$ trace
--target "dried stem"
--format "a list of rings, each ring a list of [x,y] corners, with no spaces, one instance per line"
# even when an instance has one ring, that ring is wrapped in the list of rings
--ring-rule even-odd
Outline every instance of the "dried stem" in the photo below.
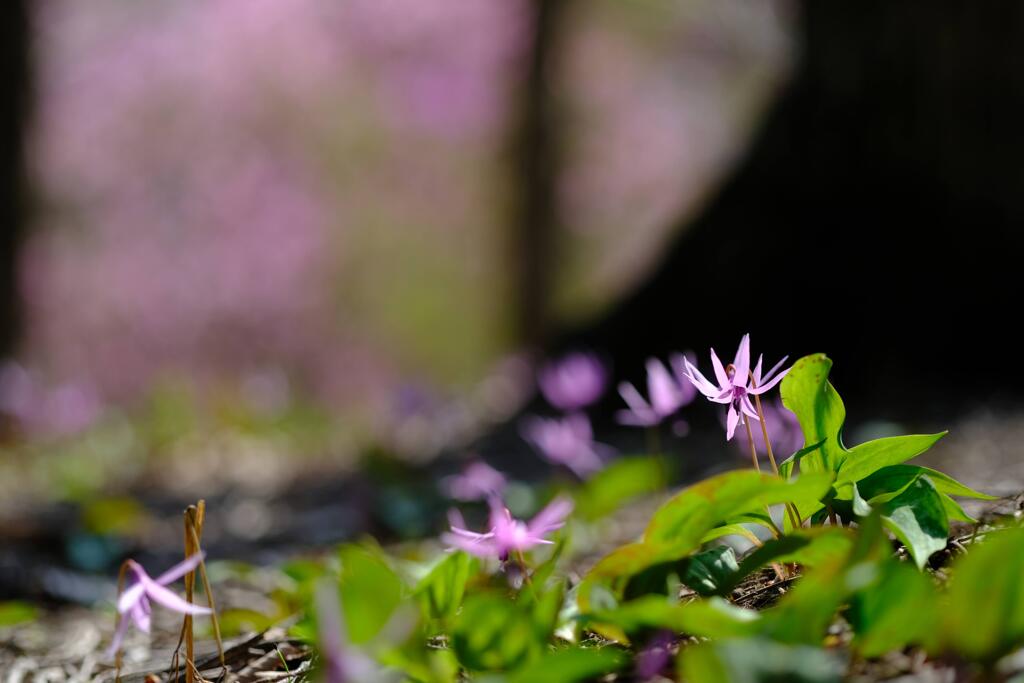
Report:
[[[186,559],[202,551],[200,542],[205,517],[205,500],[200,500],[197,504],[186,508],[184,515],[184,542]],[[179,640],[175,650],[173,665],[175,672],[174,680],[178,680],[178,656],[183,640],[186,647],[186,683],[194,683],[197,676],[194,663],[194,636],[192,615],[185,615]],[[221,667],[226,671],[225,655],[212,591],[205,568],[205,562],[201,560],[198,569],[211,611],[211,619]],[[187,602],[193,602],[195,582],[195,570],[186,574],[184,578]]]

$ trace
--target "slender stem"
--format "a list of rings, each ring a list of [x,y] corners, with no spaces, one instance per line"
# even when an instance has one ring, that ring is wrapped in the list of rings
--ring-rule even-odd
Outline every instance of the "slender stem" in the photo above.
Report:
[[[763,411],[759,395],[754,393],[756,411],[757,411],[767,452],[774,474],[779,475],[779,470],[774,455],[767,428],[767,425]],[[756,389],[756,381],[751,381]]]
[[[745,416],[741,419],[743,419],[747,434],[751,452],[752,461],[755,469],[759,472],[761,471],[751,428],[749,424],[749,419]]]
[[[761,427],[766,449],[774,474],[779,477],[780,472],[774,455],[770,437],[768,432],[767,425],[759,394],[754,394],[756,413],[757,411]],[[791,503],[786,503],[786,509],[790,517],[790,521],[796,529],[802,527],[802,519],[795,505]],[[757,389],[757,382],[752,372],[749,375],[753,387]]]
[[[828,508],[828,515],[831,526],[841,526],[841,524],[838,520],[837,516],[835,512],[830,505]]]

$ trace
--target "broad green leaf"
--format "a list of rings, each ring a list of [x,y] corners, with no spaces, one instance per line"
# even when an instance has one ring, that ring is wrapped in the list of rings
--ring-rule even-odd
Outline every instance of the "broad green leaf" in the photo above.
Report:
[[[777,683],[783,681],[790,683],[841,683],[846,667],[845,662],[834,653],[817,647],[785,645],[767,640],[753,639],[727,640],[702,644],[684,649],[679,659],[679,671],[683,680],[698,682],[733,683]]]
[[[652,457],[629,457],[616,459],[604,469],[589,479],[574,496],[576,504],[575,513],[583,519],[594,520],[610,514],[631,499],[661,490],[665,487],[667,464],[662,458]]]
[[[675,632],[701,637],[722,638],[754,635],[757,631],[757,623],[761,616],[756,611],[740,608],[721,598],[715,597],[683,604],[670,597],[648,595],[625,603],[613,609],[597,611],[583,615],[579,618],[584,625],[602,624],[613,625],[631,634],[647,629],[664,628]]]
[[[948,532],[948,520],[942,499],[935,487],[927,477],[919,477],[898,496],[882,506],[881,511],[883,524],[904,544],[919,568],[923,568],[931,554],[946,547]]]
[[[976,520],[967,514],[959,503],[954,500],[948,495],[944,493],[939,493],[949,521],[958,521],[966,523],[974,523]]]
[[[727,524],[722,526],[716,527],[706,533],[701,539],[701,545],[705,544],[711,541],[731,535],[737,535],[747,539],[756,538],[751,531],[741,524]]]
[[[856,634],[854,646],[863,657],[876,657],[890,651],[901,650],[910,644],[924,644],[932,639],[939,616],[936,588],[927,574],[915,570],[907,564],[890,559],[884,562],[877,579],[852,597],[846,616]]]
[[[883,468],[902,463],[923,453],[948,432],[941,432],[936,434],[896,436],[878,439],[861,444],[849,450],[845,460],[839,468],[835,485],[837,487],[858,482]]]
[[[820,444],[817,448],[803,454],[800,460],[801,472],[835,472],[847,456],[841,440],[841,432],[846,417],[845,408],[839,395],[828,381],[828,376],[832,363],[824,354],[815,354],[798,359],[781,383],[781,393],[784,405],[797,415],[805,440],[805,448],[814,444]]]
[[[867,492],[866,498],[874,498],[882,492],[900,491],[917,477],[923,475],[928,477],[940,493],[951,495],[987,500],[993,500],[997,497],[979,492],[936,470],[922,466],[905,464],[897,464],[888,466],[873,473],[869,476],[859,481],[858,485],[863,495]]]
[[[452,630],[452,647],[459,660],[467,669],[479,671],[501,671],[516,668],[531,660],[536,659],[546,648],[546,638],[538,638],[538,632],[531,615],[509,599],[505,594],[486,593],[468,596]]]
[[[444,557],[417,585],[414,592],[424,610],[427,617],[443,621],[452,618],[460,606],[464,595],[467,582],[477,564],[476,559],[463,552],[455,552]]]
[[[611,647],[590,648],[572,647],[549,652],[536,661],[506,677],[507,683],[570,683],[595,679],[605,674],[613,673],[625,667],[629,661],[627,654],[621,650]]]
[[[954,563],[946,603],[941,611],[943,641],[946,648],[954,650],[966,657],[981,662],[990,663],[1024,644],[1024,529],[1015,528],[991,533],[984,541],[972,546],[968,554]]]
[[[832,475],[827,473],[804,475],[792,481],[786,481],[776,476],[749,470],[738,470],[717,475],[685,489],[664,504],[655,512],[644,534],[644,542],[659,543],[679,548],[684,555],[696,546],[705,533],[716,526],[748,513],[762,512],[766,506],[788,502],[804,504],[819,500],[831,487]]]
[[[347,545],[340,548],[341,570],[340,590],[343,610],[350,640],[355,644],[366,643],[379,633],[402,599],[403,585],[401,580],[376,551],[361,546]]]

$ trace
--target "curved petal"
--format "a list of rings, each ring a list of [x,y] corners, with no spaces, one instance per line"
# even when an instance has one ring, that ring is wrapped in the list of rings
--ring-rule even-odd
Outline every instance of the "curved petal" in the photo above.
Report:
[[[140,581],[127,588],[119,597],[116,605],[117,611],[121,614],[125,614],[140,600],[145,589],[144,584]]]
[[[720,387],[727,387],[731,385],[731,382],[720,359],[719,358],[713,348],[711,350],[711,356],[714,372]]]
[[[656,359],[652,358],[647,361],[648,384],[650,405],[658,415],[664,416],[674,412],[679,406],[679,392],[671,375],[662,363]]]
[[[446,533],[442,533],[440,537],[441,542],[450,548],[462,550],[478,557],[484,558],[494,556],[498,554],[496,549],[491,539],[478,540],[465,538],[454,534]]]
[[[774,377],[755,389],[749,389],[747,393],[758,395],[760,395],[770,390],[782,380],[791,368],[786,369]]]
[[[726,430],[727,440],[731,440],[733,438],[739,419],[739,413],[730,405],[728,412]]]
[[[113,635],[111,643],[106,653],[108,658],[114,657],[120,649],[121,645],[129,627],[130,621],[128,615],[120,615],[117,626]]]
[[[745,385],[748,383],[748,374],[750,366],[750,334],[745,334],[741,340],[733,363],[735,367],[734,384]]]
[[[166,585],[173,582],[179,578],[192,571],[202,562],[206,553],[201,551],[192,555],[170,569],[166,571],[153,580],[157,583],[162,585]]]
[[[629,382],[623,382],[618,385],[618,390],[620,395],[632,411],[639,412],[649,410],[650,406],[643,398],[637,389]]]
[[[561,527],[573,508],[573,503],[570,499],[561,497],[555,499],[533,517],[529,522],[528,527],[531,533],[538,536]]]
[[[212,611],[209,608],[194,604],[187,601],[168,589],[152,580],[147,577],[144,581],[146,595],[153,601],[168,609],[184,614],[191,614],[195,615],[208,614]]]
[[[775,374],[788,359],[788,355],[785,356],[779,361],[764,375],[763,379],[759,378],[758,384],[759,388],[762,383],[767,382],[773,378]]]
[[[713,384],[705,377],[700,372],[689,360],[685,360],[686,372],[686,377],[694,387],[704,395],[709,398],[718,394],[721,390],[721,388]]]

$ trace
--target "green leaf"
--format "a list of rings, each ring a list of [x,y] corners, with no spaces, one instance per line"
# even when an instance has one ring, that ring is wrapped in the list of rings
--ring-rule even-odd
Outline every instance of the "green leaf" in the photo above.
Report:
[[[459,660],[467,669],[479,671],[500,671],[515,668],[539,656],[546,647],[546,638],[538,638],[538,631],[529,612],[521,608],[504,594],[486,593],[467,597],[452,631],[452,647]]]
[[[717,683],[776,683],[782,681],[793,683],[841,683],[846,667],[845,662],[833,653],[816,647],[786,645],[762,639],[744,639],[719,641],[686,648],[680,657],[679,670],[683,681],[713,681]]]
[[[727,546],[718,546],[699,553],[689,558],[684,572],[680,578],[683,583],[701,595],[710,595],[720,592],[721,586],[732,582],[734,575],[740,570],[733,549]]]
[[[839,395],[828,381],[828,376],[832,363],[824,354],[815,354],[799,359],[790,369],[781,385],[781,393],[784,405],[797,415],[805,440],[805,447],[819,443],[817,447],[801,456],[800,467],[802,472],[835,472],[845,460],[846,453],[841,440],[841,431],[846,417],[845,408]]]
[[[602,624],[615,626],[630,634],[648,629],[661,628],[700,637],[722,638],[752,635],[757,632],[757,623],[761,616],[756,611],[740,608],[718,597],[681,604],[673,598],[649,595],[622,604],[613,609],[601,610],[582,615],[580,619],[584,625]]]
[[[35,607],[28,603],[19,601],[6,601],[0,603],[0,627],[5,627],[33,621],[37,618],[38,611]]]
[[[927,574],[915,570],[907,564],[888,559],[883,563],[878,579],[859,591],[851,599],[847,617],[856,634],[854,646],[863,657],[877,657],[890,651],[901,650],[910,644],[924,644],[932,639],[939,616],[936,588]]]
[[[381,557],[378,552],[362,546],[348,545],[340,548],[341,570],[340,590],[343,610],[350,640],[355,644],[366,643],[379,633],[401,601],[403,590],[403,582]]]
[[[839,468],[835,484],[837,488],[846,484],[858,482],[883,468],[902,463],[923,453],[948,432],[941,432],[936,434],[896,436],[878,439],[861,444],[849,450],[845,460]]]
[[[831,487],[832,475],[825,473],[804,475],[793,481],[786,481],[776,476],[749,470],[738,470],[714,476],[685,489],[660,507],[653,516],[644,534],[644,542],[659,543],[681,549],[682,555],[694,548],[711,528],[745,514],[763,511],[766,506],[787,502],[806,503],[820,499]]]
[[[884,525],[904,544],[919,568],[923,568],[931,554],[946,547],[948,532],[948,520],[942,498],[930,480],[925,477],[919,477],[899,495],[881,507],[882,520]]]
[[[661,457],[629,457],[617,459],[587,481],[574,496],[576,503],[575,513],[585,520],[595,520],[610,514],[631,499],[661,490],[665,487],[667,464]]]
[[[833,562],[847,555],[852,548],[853,543],[851,534],[848,530],[835,528],[814,527],[797,531],[777,539],[769,540],[745,557],[728,581],[720,582],[718,594],[725,595],[749,575],[772,562],[801,564],[807,567],[813,567],[826,562]]]
[[[571,683],[590,680],[605,674],[615,673],[628,665],[629,659],[625,652],[612,647],[589,648],[573,647],[553,651],[507,677],[508,683]]]
[[[973,545],[967,555],[954,563],[948,593],[948,600],[943,611],[942,634],[945,647],[956,651],[968,658],[985,663],[990,663],[1024,645],[1024,529],[1016,528],[989,533],[983,542]]]
[[[580,586],[578,600],[582,610],[589,609],[590,595],[596,584],[606,584],[620,597],[629,577],[656,565],[678,561],[699,547],[706,534],[712,529],[730,520],[761,511],[769,505],[792,501],[808,505],[822,497],[831,488],[832,474],[805,474],[794,480],[786,481],[778,477],[749,470],[738,470],[717,475],[685,489],[660,507],[653,516],[645,532],[643,541],[620,547],[604,557],[594,566]]]
[[[453,617],[461,605],[467,582],[478,564],[476,559],[463,552],[455,552],[444,557],[416,586],[415,593],[427,617],[444,621]]]

